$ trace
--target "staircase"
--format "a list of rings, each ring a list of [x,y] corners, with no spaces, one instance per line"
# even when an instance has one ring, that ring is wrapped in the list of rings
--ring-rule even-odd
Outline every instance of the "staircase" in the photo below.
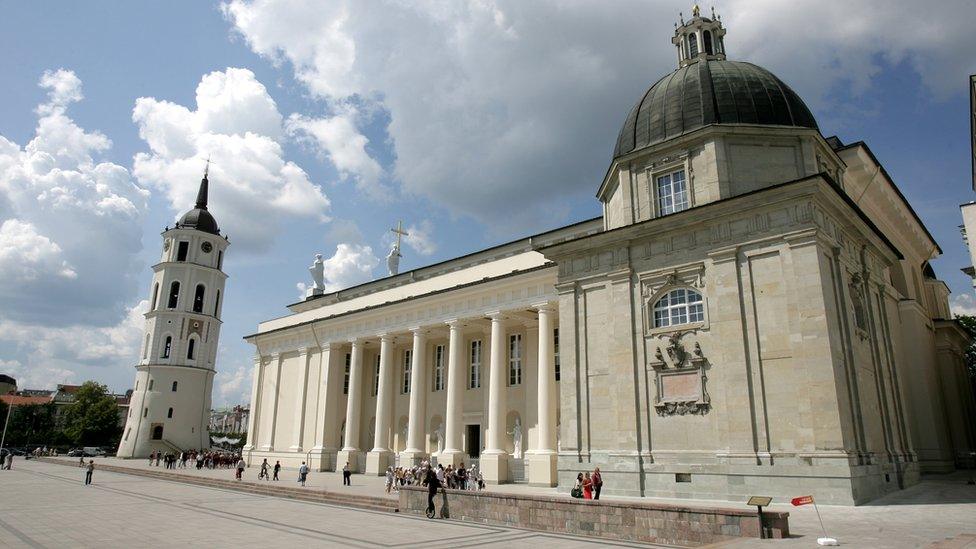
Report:
[[[166,439],[159,439],[159,442],[163,443],[168,449],[178,455],[182,452],[182,449],[170,441]]]
[[[398,500],[380,497],[357,495],[287,486],[227,479],[219,479],[185,474],[180,472],[154,469],[139,469],[99,463],[97,466],[98,470],[208,487],[217,488],[261,495],[330,504],[382,512],[398,512]],[[68,466],[76,467],[78,462],[52,458],[38,458],[38,461]],[[232,474],[232,470],[228,469],[228,475]]]

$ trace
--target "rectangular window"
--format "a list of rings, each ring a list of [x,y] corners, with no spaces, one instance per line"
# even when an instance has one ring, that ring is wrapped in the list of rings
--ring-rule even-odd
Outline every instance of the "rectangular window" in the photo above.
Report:
[[[560,366],[559,343],[559,329],[557,328],[553,330],[554,336],[554,367],[555,381],[560,381]]]
[[[412,350],[404,350],[404,358],[402,368],[402,394],[408,394],[410,391],[411,378],[412,362]]]
[[[656,191],[658,211],[659,216],[666,215],[684,210],[689,207],[689,202],[684,170],[680,170],[667,174],[656,177]]]
[[[186,261],[188,256],[189,242],[181,241],[178,245],[177,257],[177,261]]]
[[[153,390],[154,382],[153,378],[149,380],[148,390],[151,391]]]
[[[434,362],[433,391],[440,391],[444,389],[444,381],[445,377],[444,372],[444,345],[435,345]]]
[[[522,336],[519,334],[514,334],[510,336],[509,356],[509,386],[521,385],[522,361]]]
[[[344,379],[343,390],[343,394],[348,394],[349,388],[350,377],[351,359],[351,354],[347,353],[345,356]]]
[[[124,439],[126,441],[128,440],[130,432],[131,432],[131,427],[126,429],[126,433]]]
[[[372,396],[378,396],[378,391],[381,368],[381,356],[377,355],[375,361],[374,376],[374,380],[372,392]]]
[[[147,417],[148,413],[148,408],[144,408],[143,418]]]
[[[469,388],[474,389],[481,387],[480,379],[482,359],[482,340],[476,340],[471,342],[470,361]]]

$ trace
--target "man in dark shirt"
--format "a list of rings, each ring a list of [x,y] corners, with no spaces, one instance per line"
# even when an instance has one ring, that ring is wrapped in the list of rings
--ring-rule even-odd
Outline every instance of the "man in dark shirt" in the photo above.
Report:
[[[437,477],[432,468],[428,468],[423,482],[428,488],[428,501],[427,514],[428,518],[433,518],[435,510],[433,499],[441,485]]]

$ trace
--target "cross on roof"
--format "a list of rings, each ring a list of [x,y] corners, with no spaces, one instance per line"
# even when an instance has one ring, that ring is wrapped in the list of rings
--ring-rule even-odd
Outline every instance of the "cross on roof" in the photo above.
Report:
[[[402,229],[402,220],[397,222],[399,223],[396,228],[390,230],[397,235],[396,248],[400,250],[401,236],[409,236],[409,233]]]

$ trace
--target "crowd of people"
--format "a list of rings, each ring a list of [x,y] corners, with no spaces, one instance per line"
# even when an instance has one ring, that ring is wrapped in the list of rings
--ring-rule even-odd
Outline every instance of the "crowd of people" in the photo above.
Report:
[[[181,469],[194,466],[199,470],[203,469],[232,468],[239,460],[241,456],[224,452],[188,450],[179,453],[154,450],[149,457],[149,465],[158,467],[161,461],[166,469]]]
[[[398,491],[400,486],[420,485],[426,485],[427,472],[432,470],[440,485],[449,489],[472,490],[482,490],[485,486],[483,477],[475,465],[466,470],[463,461],[456,468],[449,464],[446,468],[439,464],[433,468],[429,461],[425,460],[415,467],[389,467],[386,473],[386,492]]]

